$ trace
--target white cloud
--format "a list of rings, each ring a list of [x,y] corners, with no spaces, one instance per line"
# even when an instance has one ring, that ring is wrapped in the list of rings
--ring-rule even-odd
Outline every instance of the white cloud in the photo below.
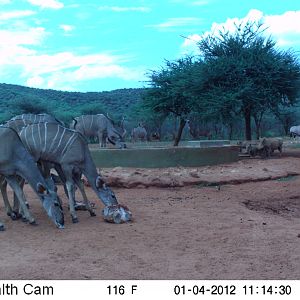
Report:
[[[142,68],[129,68],[121,65],[118,61],[114,61],[113,57],[108,56],[102,61],[91,60],[91,56],[79,56],[69,53],[59,53],[53,56],[47,56],[48,64],[43,66],[41,70],[38,67],[38,61],[42,61],[46,57],[40,57],[34,56],[32,60],[38,60],[35,64],[38,68],[31,68],[27,66],[27,70],[23,77],[27,78],[26,85],[33,87],[66,90],[76,90],[76,87],[82,82],[91,80],[109,78],[117,78],[125,80],[145,80],[145,70]],[[65,56],[70,58],[65,61],[60,59]],[[86,61],[86,64],[79,64],[80,61]],[[95,58],[102,55],[94,55]],[[108,61],[112,61],[109,64]]]
[[[149,12],[152,10],[148,7],[129,7],[111,6],[101,6],[97,9],[102,10],[107,10],[115,12],[127,12],[131,11],[140,12]]]
[[[1,12],[0,15],[0,20],[3,21],[9,20],[12,19],[16,19],[24,17],[27,17],[35,14],[35,12],[30,10],[19,10],[21,11],[17,11]]]
[[[198,18],[192,17],[181,17],[177,18],[170,18],[165,22],[159,24],[151,25],[147,25],[147,27],[153,27],[159,29],[166,29],[176,27],[192,26],[200,24],[202,20]]]
[[[61,24],[59,27],[64,31],[66,32],[70,32],[74,30],[74,26],[69,25],[65,24]]]
[[[30,28],[27,30],[14,31],[4,30],[0,30],[0,49],[6,49],[7,47],[8,52],[11,46],[28,45],[39,45],[47,33],[43,27],[37,27],[35,28]]]
[[[80,54],[71,51],[67,52],[42,53],[39,49],[43,51],[48,48],[43,47],[44,40],[50,33],[44,28],[40,26],[34,27],[30,27],[24,22],[18,21],[17,25],[14,19],[14,24],[7,29],[0,29],[0,73],[3,82],[8,78],[12,78],[17,82],[33,87],[44,88],[50,88],[66,90],[77,90],[81,83],[90,80],[94,80],[106,78],[113,78],[125,80],[145,80],[145,69],[127,67],[126,63],[132,58],[122,55],[113,55],[109,53],[102,53]],[[8,20],[22,16],[30,15],[31,12],[12,12],[9,14],[0,13],[1,20]],[[75,28],[68,24],[61,24],[60,27],[67,35]]]
[[[190,35],[186,38],[181,46],[181,55],[192,55],[197,54],[199,53],[197,45],[197,41],[198,42],[201,40],[202,36],[198,34],[194,34]]]
[[[40,76],[32,76],[34,77],[30,77],[26,82],[27,86],[34,87],[40,87],[44,85],[44,79]]]
[[[265,18],[265,22],[268,27],[270,32],[276,35],[287,34],[293,33],[298,34],[300,33],[300,10],[298,11],[288,11],[281,15],[266,15]]]
[[[131,68],[124,65],[129,60],[128,56],[114,55],[107,53],[102,53],[86,54],[82,55],[71,52],[59,52],[51,54],[41,54],[32,47],[42,45],[43,40],[48,34],[44,28],[38,27],[36,28],[29,28],[23,31],[16,31],[0,30],[0,73],[19,80],[28,86],[42,88],[49,88],[65,90],[78,90],[78,85],[84,81],[107,78],[113,78],[125,80],[145,80],[145,70],[142,68]]]
[[[76,55],[71,52],[61,52],[51,55],[43,54],[45,55],[39,55],[27,56],[22,63],[24,67],[24,75],[37,74],[42,75],[74,68],[79,68],[83,66],[105,66],[113,64],[119,61],[119,57],[106,54],[98,54],[80,55]]]
[[[56,0],[27,0],[30,4],[41,7],[42,8],[59,9],[63,8],[64,6],[65,5],[61,2]]]
[[[251,21],[253,22],[258,21],[262,21],[264,24],[264,28],[266,28],[266,34],[272,36],[279,46],[286,47],[291,47],[296,46],[300,47],[300,11],[288,11],[280,15],[266,15],[261,11],[254,9],[249,11],[246,17],[240,19],[238,18],[229,18],[223,23],[213,23],[210,30],[201,35],[197,34],[190,35],[186,38],[181,46],[181,54],[198,54],[197,42],[204,36],[212,33],[217,34],[225,28],[231,32],[234,32],[236,28],[235,25],[241,22]]]

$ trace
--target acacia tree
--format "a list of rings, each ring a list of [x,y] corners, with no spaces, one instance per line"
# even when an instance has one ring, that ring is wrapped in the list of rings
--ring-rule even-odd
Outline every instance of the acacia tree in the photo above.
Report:
[[[192,83],[194,76],[195,68],[196,64],[191,57],[186,57],[173,62],[166,60],[166,65],[158,71],[152,71],[150,75],[150,84],[151,88],[147,91],[144,97],[143,105],[145,109],[149,109],[156,113],[159,113],[167,117],[168,115],[172,114],[179,117],[180,121],[178,131],[174,141],[174,146],[178,146],[185,125],[189,114],[193,108],[195,103],[195,97],[192,90]]]
[[[279,106],[278,109],[273,111],[273,112],[276,117],[280,122],[282,125],[285,135],[289,135],[289,131],[290,127],[296,124],[297,124],[297,115],[295,111],[295,108],[290,106]]]
[[[205,90],[202,89],[202,93],[206,93],[212,97],[218,109],[222,103],[226,98],[227,106],[232,108],[238,114],[243,116],[245,124],[245,136],[247,140],[251,140],[251,117],[256,117],[258,127],[262,117],[261,113],[269,109],[277,110],[279,106],[292,105],[296,102],[297,95],[299,91],[300,68],[299,63],[295,55],[292,51],[280,51],[276,49],[276,43],[269,37],[263,36],[264,30],[261,23],[248,22],[245,24],[241,23],[236,26],[236,30],[232,33],[224,29],[219,31],[218,34],[212,34],[203,38],[198,44],[204,64],[206,77]]]

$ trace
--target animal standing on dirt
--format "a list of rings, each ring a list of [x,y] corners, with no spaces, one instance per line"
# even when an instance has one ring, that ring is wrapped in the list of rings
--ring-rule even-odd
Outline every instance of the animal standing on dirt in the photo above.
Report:
[[[133,143],[139,140],[142,141],[146,141],[147,139],[147,132],[143,125],[140,123],[139,122],[138,127],[132,129],[131,136],[131,140]]]
[[[64,227],[64,217],[61,205],[57,194],[51,189],[49,187],[41,174],[33,158],[23,144],[17,133],[13,129],[0,126],[0,140],[5,142],[0,143],[0,173],[2,176],[0,180],[0,186],[7,213],[13,219],[17,218],[8,201],[6,191],[6,181],[10,185],[17,196],[19,200],[19,203],[24,214],[24,218],[29,221],[30,224],[36,224],[35,220],[29,211],[25,203],[25,199],[21,188],[17,179],[17,174],[26,180],[27,180],[40,199],[44,208],[49,216],[59,229]],[[3,228],[3,224],[1,224],[0,228]]]
[[[118,205],[118,202],[113,192],[104,182],[100,174],[98,174],[90,153],[87,142],[83,135],[77,131],[71,130],[57,124],[49,123],[39,123],[26,126],[20,131],[20,137],[22,141],[32,155],[35,161],[44,161],[54,163],[57,169],[60,173],[60,177],[63,177],[67,190],[71,215],[73,223],[79,222],[75,210],[74,204],[75,184],[77,185],[84,197],[84,203],[91,216],[96,216],[85,194],[83,184],[81,180],[81,174],[85,175],[91,186],[101,201],[107,206]],[[50,176],[50,170],[46,167],[44,175],[48,179]]]
[[[290,137],[297,138],[295,137],[300,136],[300,126],[292,126],[290,129]]]
[[[11,128],[15,130],[19,134],[23,128],[29,125],[36,123],[36,124],[41,123],[46,123],[42,121],[38,121],[41,119],[39,118],[35,118],[31,117],[31,120],[26,118],[22,119],[12,119],[6,122],[3,126]],[[46,181],[50,187],[55,188],[55,183],[53,179],[53,175],[52,173],[49,177],[49,173],[52,168],[56,169],[57,174],[60,170],[54,165],[48,162],[42,160],[42,164],[38,164],[42,172],[46,176],[45,179]],[[85,205],[79,204],[75,201],[75,208],[76,210],[85,209]],[[15,194],[14,195],[14,211],[18,210],[18,200]],[[59,124],[56,119],[52,119],[49,123]],[[21,179],[20,184],[21,188],[23,188],[25,181]],[[65,184],[64,185],[65,194],[68,196],[68,193]],[[64,183],[64,182],[63,179],[58,176],[60,183]],[[83,197],[86,197],[86,194],[84,192]],[[29,207],[28,203],[26,201],[26,205]],[[35,119],[35,122],[31,121]],[[62,175],[61,171],[59,175]],[[75,196],[74,194],[74,198],[75,200]]]
[[[276,150],[278,150],[280,153],[281,156],[282,152],[283,140],[280,138],[260,138],[257,146],[257,150],[260,151],[265,151],[265,153],[266,157],[270,157],[272,153]]]
[[[239,146],[239,152],[242,154],[249,154],[251,155],[250,151],[254,149],[256,149],[256,147],[258,143],[258,141],[240,141],[236,144]]]
[[[266,151],[267,150],[263,147],[259,149],[258,146],[258,141],[257,143],[253,143],[248,145],[247,150],[246,150],[248,154],[252,157],[259,156],[263,158],[265,158],[267,156]]]
[[[84,115],[74,118],[72,123],[70,127],[75,130],[79,132],[83,135],[87,137],[97,137],[98,135],[100,148],[106,147],[106,137],[109,142],[119,148],[126,148],[126,145],[123,140],[122,133],[117,130],[114,126],[112,121],[106,116],[102,114],[98,114],[96,115]]]

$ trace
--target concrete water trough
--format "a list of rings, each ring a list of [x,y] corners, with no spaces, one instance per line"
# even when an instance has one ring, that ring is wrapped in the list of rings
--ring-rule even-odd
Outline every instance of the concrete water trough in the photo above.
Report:
[[[187,141],[186,144],[187,147],[205,147],[203,148],[210,147],[218,147],[228,145],[230,145],[230,140],[197,140],[195,141]]]
[[[97,167],[102,168],[124,167],[145,168],[160,168],[181,166],[186,167],[194,167],[208,165],[213,165],[238,161],[239,146],[227,146],[209,147],[205,148],[195,147],[176,147],[154,148],[124,149],[100,149],[92,148],[91,153]]]

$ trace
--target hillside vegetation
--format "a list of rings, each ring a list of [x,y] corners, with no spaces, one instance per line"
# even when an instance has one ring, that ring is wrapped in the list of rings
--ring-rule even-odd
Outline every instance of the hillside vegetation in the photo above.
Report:
[[[121,89],[104,92],[69,92],[53,90],[48,90],[32,88],[16,85],[2,83],[0,86],[0,122],[7,120],[14,115],[31,112],[36,113],[47,112],[52,114],[67,123],[74,117],[82,114],[97,113],[108,113],[110,117],[118,119],[124,116],[128,117],[135,106],[140,103],[144,89]]]

